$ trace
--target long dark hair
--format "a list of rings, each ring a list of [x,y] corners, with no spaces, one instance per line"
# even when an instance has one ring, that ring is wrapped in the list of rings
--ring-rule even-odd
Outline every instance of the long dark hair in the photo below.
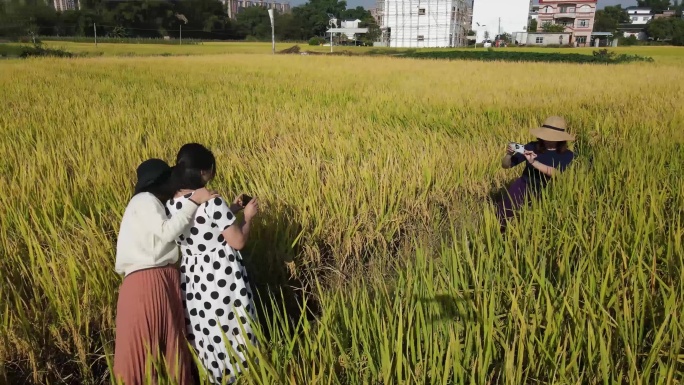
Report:
[[[556,151],[559,153],[563,153],[568,150],[568,146],[567,141],[558,141],[556,147]],[[545,152],[546,148],[544,144],[544,141],[540,139],[536,141],[535,148],[535,152],[539,154]]]
[[[202,172],[207,172],[211,171],[210,179],[214,177],[216,172],[216,163],[214,155],[210,150],[198,143],[188,143],[181,147],[177,155],[173,173],[173,178],[176,182],[178,189],[197,189],[205,187],[206,183],[202,176]]]
[[[170,174],[150,185],[138,191],[138,194],[145,192],[153,194],[158,200],[164,203],[174,197],[175,193],[179,190],[178,184],[175,178]]]

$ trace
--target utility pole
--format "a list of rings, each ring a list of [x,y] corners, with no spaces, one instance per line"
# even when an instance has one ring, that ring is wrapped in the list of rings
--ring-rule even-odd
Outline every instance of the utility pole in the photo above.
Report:
[[[95,46],[97,47],[97,36],[96,23],[93,23],[94,33]]]
[[[275,41],[274,22],[274,10],[272,9],[268,9],[268,12],[272,29],[272,53],[275,54]]]
[[[498,23],[498,34],[500,38],[501,32],[501,19],[499,16]]]
[[[188,22],[187,18],[182,14],[176,13],[175,16],[179,21],[179,45],[182,45],[182,26],[181,21],[183,24],[187,24]]]

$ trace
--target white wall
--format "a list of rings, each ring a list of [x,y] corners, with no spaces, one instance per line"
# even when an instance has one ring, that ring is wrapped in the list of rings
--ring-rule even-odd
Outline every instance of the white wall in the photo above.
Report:
[[[648,14],[631,14],[629,15],[630,19],[630,23],[639,25],[640,24],[644,25],[648,23],[653,17],[652,15]]]
[[[383,26],[391,28],[389,47],[415,48],[426,47],[450,47],[450,36],[453,31],[452,10],[457,4],[455,0],[385,0],[385,6],[383,18]],[[424,9],[424,15],[420,14],[420,9]],[[418,39],[422,35],[422,41]]]
[[[501,18],[501,33],[511,33],[524,30],[527,25],[530,6],[530,0],[475,0],[473,12],[473,29],[477,34],[478,42],[483,41],[485,30],[489,31],[490,39],[493,39],[498,34],[499,18]],[[486,27],[478,27],[477,22],[481,25],[486,25]]]
[[[635,35],[636,36],[638,40],[642,40],[643,41],[647,40],[647,36],[646,32],[642,31],[636,32],[628,32],[626,31],[622,33],[625,38],[629,38],[631,35]]]
[[[571,34],[567,33],[529,33],[527,37],[527,45],[534,45],[541,46],[552,45],[556,45],[560,44],[559,36],[563,36],[563,44],[569,44]],[[543,38],[542,43],[537,43],[537,38]]]

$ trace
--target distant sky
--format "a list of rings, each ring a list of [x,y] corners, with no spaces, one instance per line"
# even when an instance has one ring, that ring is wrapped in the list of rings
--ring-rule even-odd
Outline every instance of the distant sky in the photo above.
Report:
[[[598,3],[599,8],[611,5],[621,4],[625,7],[627,6],[636,5],[636,0],[599,0]],[[362,6],[368,9],[375,7],[376,0],[347,0],[348,7],[353,8],[357,6]],[[306,0],[289,0],[291,5],[293,6],[302,4],[306,2]],[[505,0],[501,0],[504,4],[509,2]],[[487,1],[485,0],[474,0],[477,1]]]
[[[475,0],[473,14],[473,30],[477,32],[477,40],[482,41],[485,37],[485,31],[489,31],[490,38],[494,38],[498,34],[499,26],[502,33],[505,32],[511,33],[523,30],[527,23],[529,7],[529,0]]]

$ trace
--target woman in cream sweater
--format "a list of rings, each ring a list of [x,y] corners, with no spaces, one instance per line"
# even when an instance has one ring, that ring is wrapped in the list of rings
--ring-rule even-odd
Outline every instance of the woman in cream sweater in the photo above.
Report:
[[[127,385],[142,385],[148,374],[154,379],[157,375],[154,371],[155,363],[162,364],[176,383],[183,385],[191,383],[190,370],[191,358],[184,337],[184,314],[180,293],[179,271],[175,264],[178,260],[178,253],[175,241],[193,219],[197,208],[202,204],[216,197],[214,193],[201,189],[196,190],[172,218],[168,220],[163,203],[172,197],[177,189],[171,177],[171,169],[163,160],[149,159],[141,164],[136,171],[138,179],[133,197],[124,212],[118,237],[115,270],[124,277],[120,289],[117,307],[115,348],[113,374],[117,381],[122,381]]]

